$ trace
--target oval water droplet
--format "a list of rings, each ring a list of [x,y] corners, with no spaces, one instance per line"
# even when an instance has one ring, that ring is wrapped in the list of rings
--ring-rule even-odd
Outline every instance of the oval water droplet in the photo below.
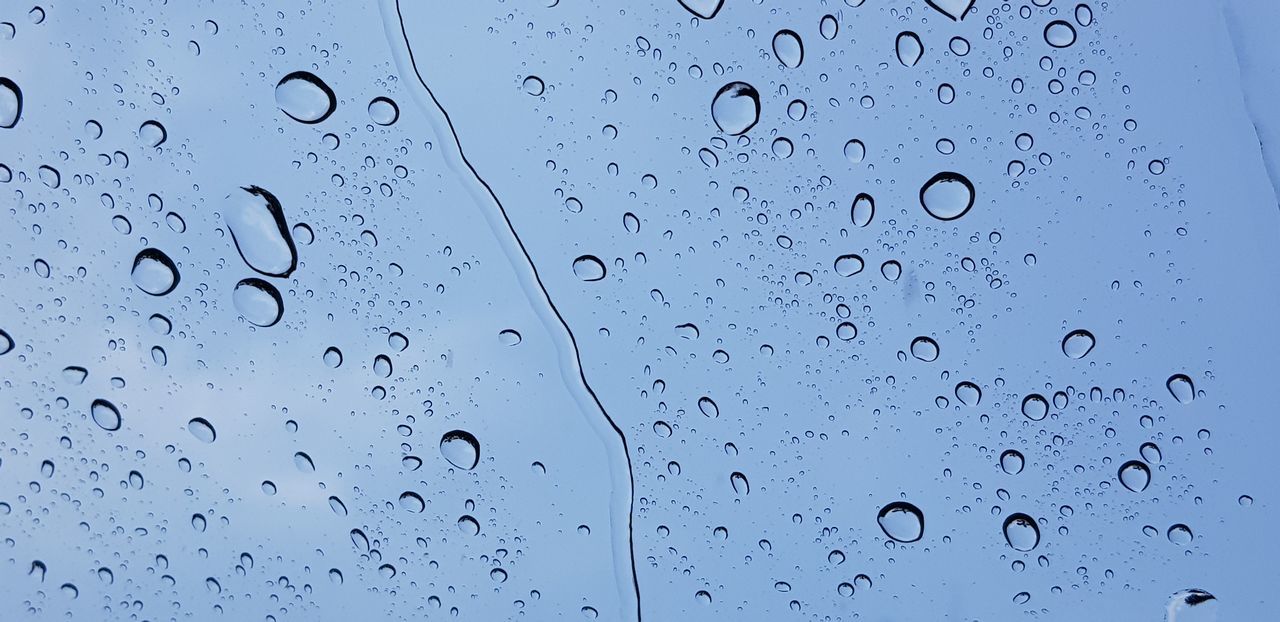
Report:
[[[296,71],[285,76],[279,81],[275,89],[275,97],[278,107],[291,118],[302,123],[311,124],[319,123],[329,117],[336,108],[336,98],[332,89],[318,77],[306,71]]]
[[[772,44],[774,55],[781,64],[789,68],[797,68],[803,63],[804,49],[802,40],[796,32],[788,29],[778,30],[773,39]]]
[[[602,261],[596,257],[591,255],[583,255],[574,260],[572,266],[574,273],[582,280],[586,282],[601,281],[606,275],[606,268]]]
[[[1003,532],[1009,546],[1018,551],[1025,552],[1035,549],[1040,539],[1040,533],[1036,520],[1026,514],[1016,513],[1007,517],[1003,525]]]
[[[910,503],[903,501],[895,501],[883,507],[878,513],[877,521],[885,534],[893,540],[905,543],[915,542],[922,538],[924,529],[924,517],[919,508]]]
[[[1145,464],[1136,460],[1130,460],[1121,465],[1118,471],[1118,477],[1123,486],[1132,492],[1142,492],[1148,487],[1151,477],[1150,469]]]
[[[139,252],[135,258],[131,272],[131,277],[135,285],[144,292],[154,296],[162,296],[168,294],[176,287],[180,280],[180,274],[174,262],[163,252],[154,248],[147,248]]]
[[[855,164],[862,162],[866,154],[866,149],[864,143],[857,139],[851,139],[845,143],[843,150],[843,154],[850,163]]]
[[[1095,343],[1095,339],[1090,331],[1082,329],[1078,329],[1072,331],[1065,336],[1061,343],[1061,349],[1066,356],[1073,359],[1081,359],[1088,355],[1094,347]]]
[[[7,77],[0,77],[0,129],[10,129],[16,126],[21,116],[23,105],[23,96],[21,90],[15,82]]]
[[[734,136],[741,135],[747,132],[758,122],[760,113],[760,95],[753,85],[738,81],[725,84],[714,96],[711,107],[713,121],[721,131]]]
[[[398,119],[400,112],[397,104],[390,98],[383,96],[379,96],[370,101],[368,108],[368,113],[371,119],[377,124],[383,126],[389,126],[395,123]]]
[[[167,139],[167,132],[164,126],[157,121],[153,120],[148,120],[141,124],[138,131],[138,135],[142,142],[149,147],[157,147],[164,143]]]
[[[269,327],[274,325],[281,319],[283,312],[283,301],[279,292],[273,285],[259,278],[247,278],[238,282],[233,291],[233,305],[245,320],[259,327]]]
[[[1174,374],[1167,379],[1166,386],[1171,394],[1179,403],[1186,404],[1192,402],[1195,398],[1195,389],[1194,384],[1190,377],[1184,374]]]
[[[920,189],[920,201],[925,210],[936,219],[947,221],[957,219],[969,211],[975,201],[975,188],[965,176],[952,172],[941,172],[932,177]]]
[[[709,397],[703,396],[698,401],[698,405],[699,409],[705,416],[714,418],[719,416],[719,409],[717,404]]]
[[[839,25],[837,19],[832,14],[827,14],[820,19],[819,30],[822,37],[827,40],[832,40],[838,35]]]
[[[853,254],[847,254],[839,256],[835,261],[834,268],[838,275],[845,277],[849,277],[860,273],[864,268],[864,261],[859,255]]]
[[[238,252],[246,264],[255,271],[268,276],[288,277],[297,268],[297,251],[279,201],[273,194],[258,186],[242,187],[243,193],[236,192],[226,197],[224,216]]]
[[[189,420],[187,427],[188,431],[197,439],[205,443],[213,443],[216,439],[216,431],[210,422],[203,418],[197,417]]]
[[[1149,464],[1159,464],[1162,459],[1162,453],[1158,446],[1154,443],[1148,442],[1141,445],[1139,451],[1144,461],[1145,461]]]
[[[480,453],[480,445],[475,436],[465,430],[454,430],[443,434],[439,446],[441,454],[449,463],[458,468],[469,470],[474,469],[478,464]]]
[[[862,227],[868,226],[874,218],[875,208],[875,202],[873,197],[866,193],[859,193],[855,198],[851,207],[851,220],[855,226]]]
[[[1061,20],[1056,20],[1051,22],[1045,27],[1044,34],[1045,41],[1051,46],[1055,48],[1066,48],[1073,44],[1076,40],[1076,32],[1074,27],[1068,22]]]
[[[390,358],[386,355],[379,354],[374,358],[373,370],[376,375],[383,378],[389,378],[393,371],[393,366]]]
[[[536,97],[542,95],[545,91],[545,84],[542,79],[536,76],[527,76],[522,82],[521,87],[526,94]]]
[[[730,476],[730,481],[733,491],[740,496],[749,494],[750,490],[750,486],[747,477],[743,473],[734,471]]]
[[[407,511],[415,513],[420,513],[424,511],[425,507],[425,503],[422,497],[416,493],[411,491],[405,491],[399,497],[399,504],[401,508]]]
[[[910,351],[913,356],[919,360],[926,362],[932,362],[937,359],[940,353],[940,348],[936,341],[929,337],[925,336],[921,336],[914,339],[910,345]]]
[[[1049,409],[1049,403],[1041,394],[1031,394],[1024,397],[1021,406],[1021,411],[1024,416],[1034,421],[1038,421],[1042,420],[1047,416]]]
[[[204,532],[207,528],[207,519],[201,514],[197,513],[192,515],[191,522],[193,529],[198,532]]]
[[[962,381],[955,386],[954,393],[957,399],[963,404],[967,406],[975,406],[980,403],[982,395],[981,389],[975,383],[968,381]]]
[[[120,429],[122,422],[121,416],[117,407],[109,401],[102,399],[95,399],[91,404],[90,412],[92,420],[102,429],[108,431],[115,431]]]
[[[924,51],[924,47],[919,37],[916,33],[909,31],[903,31],[897,37],[895,43],[895,50],[898,59],[903,66],[910,67],[915,66],[923,56]]]
[[[1016,450],[1010,449],[1004,451],[1000,457],[1000,466],[1005,473],[1012,475],[1017,475],[1023,470],[1025,463],[1025,459],[1022,453]]]

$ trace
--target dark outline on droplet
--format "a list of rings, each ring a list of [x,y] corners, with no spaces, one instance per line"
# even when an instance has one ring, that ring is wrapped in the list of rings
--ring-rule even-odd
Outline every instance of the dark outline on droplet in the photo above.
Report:
[[[704,19],[709,20],[714,18],[723,7],[725,0],[719,0],[716,6],[708,16],[704,16],[696,12],[683,1],[685,0],[679,0],[680,5],[691,14],[700,19]],[[397,0],[398,5],[399,0]]]
[[[170,257],[162,251],[153,247],[148,247],[139,252],[136,256],[131,269],[131,276],[144,259],[156,261],[160,263],[170,270],[173,275],[173,281],[168,288],[160,292],[156,293],[149,292],[136,284],[135,285],[141,291],[149,295],[158,297],[166,295],[170,293],[176,288],[180,281],[181,277],[177,267]]]
[[[777,61],[785,67],[792,69],[802,66],[804,58],[804,46],[803,41],[799,35],[794,31],[790,29],[782,29],[776,32],[771,42],[771,48]],[[800,49],[799,59],[793,68],[781,60],[777,47],[777,40],[784,35],[788,35],[796,41]]]
[[[617,435],[622,445],[630,484],[630,496],[627,520],[627,532],[633,593],[636,600],[636,622],[642,621],[642,607],[636,566],[633,523],[635,504],[635,477],[626,435],[618,424],[608,412],[586,378],[576,337],[561,312],[552,299],[528,250],[516,230],[505,208],[490,185],[478,172],[463,151],[459,135],[448,112],[427,84],[420,71],[405,26],[399,0],[394,0],[396,13],[408,57],[416,78],[444,119],[449,128],[450,134],[458,150],[459,157],[497,206],[510,234],[524,257],[536,284],[549,307],[568,337],[577,366],[578,375],[584,389]]]
[[[967,214],[972,208],[976,201],[976,189],[970,180],[965,176],[959,173],[948,171],[944,171],[936,174],[923,184],[920,189],[919,196],[920,204],[931,217],[943,221],[953,221]],[[929,210],[925,201],[925,191],[941,181],[958,182],[965,186],[969,192],[969,199],[966,207],[954,216],[950,217],[942,217]]]
[[[1009,546],[1016,551],[1023,552],[1029,552],[1037,548],[1041,538],[1039,527],[1034,518],[1024,513],[1013,513],[1006,518],[1002,526],[1002,531]],[[1030,548],[1024,550],[1016,547],[1009,541],[1008,528],[1012,523],[1021,521],[1031,526],[1035,536],[1035,541]]]
[[[751,99],[755,109],[754,120],[739,132],[730,132],[720,125],[713,112],[712,117],[713,122],[720,131],[732,136],[740,136],[744,135],[752,129],[758,123],[761,110],[760,94],[758,90],[752,85],[746,82],[740,81],[734,81],[726,84],[719,89],[712,99],[712,107],[714,110],[714,103],[720,96],[725,94],[738,85],[743,85],[747,89],[740,89],[740,92],[732,95],[734,97],[747,97]]]
[[[157,148],[167,141],[167,129],[159,122],[155,120],[147,120],[140,125],[138,133],[140,138],[142,137],[142,130],[148,126],[152,126],[159,129],[161,133],[161,138],[155,145],[146,145],[151,148]]]
[[[1074,26],[1065,20],[1060,19],[1049,22],[1044,29],[1044,41],[1051,47],[1057,49],[1064,49],[1069,47],[1075,43],[1079,36]],[[1049,30],[1054,26],[1059,24],[1066,26],[1072,34],[1072,38],[1070,42],[1064,45],[1057,45],[1049,40]]]
[[[925,523],[923,512],[918,507],[911,503],[904,501],[894,501],[882,508],[877,515],[877,523],[881,528],[883,533],[893,541],[905,543],[917,542],[923,538]],[[890,534],[888,530],[882,522],[885,517],[896,511],[904,511],[909,513],[916,517],[920,523],[920,533],[916,538],[909,540],[904,540],[897,538]]]
[[[122,416],[119,410],[114,404],[107,400],[99,398],[92,401],[90,409],[91,420],[102,429],[109,432],[118,431],[122,425]],[[110,428],[105,426],[92,414],[94,409],[100,406],[107,409],[113,413],[115,420],[115,426]]]
[[[257,273],[272,277],[285,278],[297,269],[298,259],[298,253],[288,224],[283,215],[283,208],[277,197],[270,192],[256,185],[240,188],[254,196],[262,198],[267,202],[267,210],[271,214],[279,232],[289,248],[291,259],[290,267],[282,273],[272,273],[261,270],[254,266],[245,256],[236,238],[234,227],[228,226],[234,245],[245,264]]]
[[[7,125],[0,125],[0,129],[11,129],[15,127],[21,118],[23,107],[23,95],[19,86],[12,80],[6,77],[0,77],[0,87],[8,88],[15,94],[16,100],[16,108],[14,118],[12,123]]]
[[[394,113],[393,117],[388,123],[382,123],[371,118],[375,124],[385,127],[393,125],[398,121],[400,114],[400,110],[397,103],[389,97],[383,96],[378,96],[371,100],[366,109],[371,108],[375,103],[384,102],[390,104]]]
[[[314,74],[304,71],[295,71],[281,78],[275,88],[277,89],[286,82],[295,79],[299,79],[319,87],[328,97],[329,105],[325,113],[317,119],[313,120],[298,119],[278,104],[277,107],[289,117],[298,122],[311,125],[321,123],[330,116],[336,109],[337,102],[335,93],[324,81]]]
[[[448,462],[456,467],[468,470],[472,470],[478,465],[480,458],[480,444],[477,438],[472,434],[464,430],[457,429],[447,432],[442,435],[439,445],[442,455]],[[455,463],[444,455],[444,447],[448,442],[461,440],[469,445],[475,450],[475,457],[470,466],[462,466]]]
[[[924,57],[925,47],[919,36],[914,31],[904,31],[899,33],[895,39],[895,53],[901,65],[905,67],[914,67]],[[905,38],[913,39],[919,48],[920,54],[910,65],[906,64],[898,52],[901,42]]]
[[[238,282],[233,289],[233,297],[234,291],[243,287],[251,287],[263,292],[273,298],[277,306],[278,313],[270,323],[265,325],[256,322],[250,319],[242,312],[240,315],[247,321],[255,326],[265,328],[273,326],[279,322],[283,317],[284,309],[283,299],[277,288],[265,280],[254,277],[249,277]]]
[[[964,19],[964,18],[973,7],[976,1],[977,0],[970,0],[968,4],[960,14],[959,18],[954,17],[948,12],[936,4],[934,0],[926,0],[926,2],[929,6],[945,16],[950,18],[954,21],[959,21]]]

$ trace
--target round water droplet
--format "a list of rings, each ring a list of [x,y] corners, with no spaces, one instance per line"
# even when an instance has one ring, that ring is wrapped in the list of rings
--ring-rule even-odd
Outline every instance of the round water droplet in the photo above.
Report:
[[[827,14],[820,19],[819,30],[822,37],[827,40],[832,40],[838,35],[839,25],[837,20],[833,15]]]
[[[1081,329],[1071,331],[1062,339],[1061,346],[1063,353],[1068,357],[1074,359],[1082,359],[1090,353],[1095,344],[1095,339],[1091,332]]]
[[[416,493],[411,491],[405,491],[399,497],[399,504],[402,509],[415,513],[420,513],[424,511],[425,507],[425,503],[422,497]]]
[[[1045,41],[1051,46],[1055,48],[1066,48],[1073,44],[1076,40],[1076,32],[1074,27],[1068,22],[1061,20],[1056,20],[1051,22],[1045,27],[1044,34]]]
[[[790,157],[794,152],[794,145],[790,140],[784,137],[779,137],[772,142],[771,150],[776,158],[781,159],[785,159]]]
[[[1187,525],[1178,523],[1171,526],[1167,531],[1167,537],[1171,543],[1181,546],[1185,546],[1191,543],[1194,539],[1194,535],[1192,531]]]
[[[1042,420],[1047,416],[1049,409],[1049,403],[1041,394],[1030,394],[1025,397],[1022,402],[1021,409],[1022,414],[1033,421],[1038,421]]]
[[[884,533],[893,540],[905,543],[915,542],[922,538],[924,530],[924,518],[920,509],[910,503],[902,501],[895,501],[883,507],[878,513],[877,520]]]
[[[308,124],[319,123],[331,115],[336,107],[336,97],[331,88],[314,74],[303,71],[297,71],[284,76],[275,87],[275,96],[278,107],[294,120]]]
[[[330,368],[337,368],[343,363],[343,356],[340,350],[336,347],[328,347],[322,355],[323,362]]]
[[[522,88],[525,93],[532,96],[539,96],[543,94],[545,90],[545,84],[542,79],[536,76],[527,76],[522,82]]]
[[[5,77],[0,77],[0,129],[9,129],[15,127],[21,116],[23,105],[23,96],[21,90],[13,80]]]
[[[733,472],[730,476],[730,481],[733,491],[740,496],[749,494],[750,490],[750,486],[747,477],[742,472]]]
[[[246,264],[255,271],[268,276],[288,277],[297,268],[297,251],[279,201],[273,194],[258,186],[242,187],[243,192],[234,192],[226,197],[224,216],[238,252]]]
[[[897,36],[895,44],[895,50],[898,59],[903,66],[911,67],[917,64],[923,55],[924,51],[924,47],[919,37],[916,33],[908,31],[904,31]]]
[[[866,149],[864,143],[857,139],[851,139],[844,144],[843,153],[849,162],[855,164],[862,162],[866,154]]]
[[[927,212],[937,219],[947,221],[957,219],[969,211],[975,201],[975,188],[965,176],[952,172],[942,172],[935,175],[922,186],[920,192],[920,202]]]
[[[198,417],[190,419],[187,426],[188,431],[197,439],[205,443],[213,443],[216,439],[216,431],[210,422],[203,418]]]
[[[760,112],[760,96],[755,87],[744,82],[732,82],[723,86],[714,96],[711,107],[712,119],[720,130],[731,135],[742,135],[758,123]]]
[[[1195,398],[1195,390],[1193,382],[1190,377],[1184,374],[1176,374],[1169,377],[1166,383],[1167,388],[1171,394],[1179,403],[1186,404],[1192,402]]]
[[[834,267],[835,271],[842,277],[849,277],[860,273],[864,268],[864,261],[859,255],[853,254],[846,254],[839,257],[835,260]]]
[[[855,198],[851,207],[851,219],[854,225],[860,227],[865,227],[869,225],[874,218],[875,208],[875,202],[873,197],[866,193],[859,193]]]
[[[606,268],[602,261],[596,257],[591,255],[583,255],[574,260],[572,265],[574,273],[582,280],[588,282],[601,281],[606,275]]]
[[[1000,466],[1005,473],[1012,475],[1017,475],[1023,470],[1025,463],[1025,458],[1019,451],[1010,449],[1003,452],[1000,457]]]
[[[781,64],[789,68],[797,68],[802,64],[804,56],[804,49],[802,40],[796,32],[788,29],[778,30],[773,39],[772,44],[774,55]]]
[[[980,403],[982,395],[981,389],[975,383],[967,381],[962,381],[955,386],[954,393],[957,399],[963,404],[967,406],[975,406]]]
[[[1118,471],[1118,477],[1123,486],[1132,492],[1143,492],[1150,483],[1151,475],[1149,468],[1142,462],[1135,460],[1130,460],[1121,465]]]
[[[932,362],[937,359],[940,353],[940,348],[936,341],[929,337],[925,336],[921,336],[914,339],[910,345],[910,351],[913,356],[919,360],[926,362]]]
[[[836,329],[836,337],[843,341],[851,341],[857,338],[858,332],[857,326],[850,322],[841,322]]]
[[[1015,550],[1025,552],[1033,550],[1038,545],[1040,538],[1039,528],[1035,520],[1027,514],[1015,513],[1007,517],[1003,525],[1003,530],[1007,543]]]
[[[107,431],[115,431],[120,429],[122,422],[121,416],[119,411],[115,405],[108,401],[103,399],[96,399],[91,403],[90,412],[92,420],[101,428]]]
[[[441,453],[446,460],[455,467],[467,470],[474,469],[478,464],[480,453],[480,446],[478,440],[470,433],[463,430],[454,430],[443,434],[439,446]]]
[[[902,273],[902,268],[900,263],[895,260],[888,260],[882,264],[881,269],[882,276],[887,280],[893,282],[898,280]]]
[[[368,106],[368,113],[371,119],[377,124],[383,126],[389,126],[395,123],[398,119],[400,112],[397,104],[391,99],[387,97],[381,96],[371,100]]]
[[[143,143],[149,147],[157,147],[162,144],[167,140],[167,132],[163,125],[157,121],[149,120],[141,124],[138,131],[138,134]]]
[[[279,292],[273,285],[259,278],[246,278],[237,283],[233,291],[233,305],[245,320],[259,327],[269,327],[274,325],[281,319],[283,312],[283,301]]]
[[[959,36],[953,36],[949,43],[949,48],[954,55],[962,57],[965,56],[970,52],[971,46],[967,39]]]
[[[172,260],[160,250],[153,248],[146,248],[136,255],[131,272],[131,277],[135,285],[141,290],[153,296],[162,296],[168,294],[176,287],[180,280],[178,269]]]

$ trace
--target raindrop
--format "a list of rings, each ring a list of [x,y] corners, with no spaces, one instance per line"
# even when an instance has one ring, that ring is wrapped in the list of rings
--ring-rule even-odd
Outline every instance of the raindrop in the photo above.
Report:
[[[725,0],[679,0],[680,4],[687,10],[694,15],[703,19],[711,19],[715,17]]]
[[[1169,377],[1166,383],[1167,388],[1171,394],[1179,403],[1186,404],[1192,402],[1195,397],[1195,390],[1194,385],[1190,377],[1184,374],[1176,374]]]
[[[1076,40],[1076,32],[1073,26],[1068,22],[1061,20],[1056,20],[1051,22],[1045,27],[1044,34],[1045,41],[1051,46],[1055,48],[1066,48],[1073,44]]]
[[[1187,525],[1178,523],[1171,526],[1167,531],[1167,537],[1171,543],[1181,546],[1185,546],[1191,543],[1194,539],[1194,535],[1192,531]]]
[[[926,0],[927,4],[931,7],[956,21],[962,20],[973,5],[976,0]]]
[[[515,346],[522,342],[522,336],[518,331],[511,329],[505,329],[499,332],[498,337],[499,343],[506,346]]]
[[[340,350],[336,347],[328,347],[323,354],[322,358],[324,363],[331,368],[337,368],[342,364],[343,356]]]
[[[968,381],[962,381],[955,386],[954,393],[957,399],[963,404],[967,406],[975,406],[980,403],[982,395],[981,389],[975,383]]]
[[[709,397],[703,396],[698,401],[699,410],[707,417],[715,418],[719,416],[719,409],[717,404]]]
[[[542,79],[536,76],[527,76],[522,82],[522,88],[525,93],[531,96],[537,97],[543,94],[545,90],[545,84]]]
[[[913,356],[919,360],[926,362],[932,362],[936,360],[940,353],[940,349],[936,341],[929,337],[925,336],[921,336],[914,339],[910,345],[910,351]]]
[[[167,132],[164,126],[157,121],[153,120],[148,120],[141,124],[138,131],[138,134],[143,143],[149,147],[157,147],[162,144],[167,140]]]
[[[107,431],[115,431],[120,429],[122,421],[120,413],[117,407],[109,401],[102,399],[95,399],[91,404],[90,412],[92,420],[101,428]]]
[[[398,119],[400,112],[397,104],[391,99],[387,97],[379,96],[370,101],[367,109],[371,119],[377,124],[383,126],[389,126],[395,123]]]
[[[87,377],[88,373],[87,369],[77,366],[68,366],[63,369],[62,374],[63,378],[74,385],[79,385],[83,383]]]
[[[1025,397],[1022,402],[1021,409],[1022,414],[1033,421],[1038,421],[1042,420],[1047,416],[1049,408],[1049,404],[1045,398],[1039,394],[1030,394]]]
[[[402,509],[415,513],[420,513],[424,511],[425,507],[425,502],[421,496],[414,492],[406,491],[399,496],[399,504]]]
[[[443,434],[439,446],[441,453],[446,460],[455,467],[467,470],[473,469],[478,465],[480,454],[480,448],[479,443],[475,436],[465,430],[454,430]]]
[[[1025,552],[1033,550],[1038,545],[1040,538],[1040,532],[1035,520],[1027,514],[1015,513],[1007,517],[1003,525],[1003,530],[1007,543],[1015,550]]]
[[[1094,347],[1095,343],[1095,339],[1091,332],[1081,329],[1071,331],[1062,339],[1061,346],[1063,353],[1068,357],[1074,359],[1081,359],[1088,355]]]
[[[923,536],[924,526],[924,518],[922,513],[917,507],[910,503],[902,501],[895,501],[883,507],[878,513],[877,520],[884,533],[890,538],[896,541],[906,543],[918,541]]]
[[[1149,464],[1159,464],[1162,459],[1162,453],[1158,446],[1154,443],[1148,442],[1140,446],[1139,452],[1143,459],[1145,461]]]
[[[825,40],[832,40],[837,36],[839,27],[837,20],[833,15],[827,14],[821,18],[819,28],[820,33]]]
[[[23,96],[21,90],[13,80],[5,77],[0,77],[0,128],[7,129],[15,127],[20,118],[23,106]]]
[[[1084,27],[1090,26],[1093,20],[1093,14],[1091,8],[1086,4],[1081,3],[1076,6],[1075,11],[1075,18],[1078,24]]]
[[[131,274],[134,284],[141,290],[153,296],[162,296],[172,292],[180,280],[178,269],[172,260],[160,250],[153,248],[146,248],[137,254],[133,263]]]
[[[474,518],[468,515],[463,515],[458,520],[456,524],[460,531],[465,534],[474,536],[479,534],[480,528],[478,521]]]
[[[1142,492],[1149,486],[1151,475],[1149,468],[1142,462],[1135,460],[1130,460],[1121,465],[1118,471],[1118,477],[1123,486],[1129,490],[1135,492]]]
[[[845,143],[843,150],[843,154],[850,163],[855,164],[862,162],[866,154],[866,149],[864,143],[857,139],[851,139]]]
[[[744,82],[732,82],[723,86],[714,96],[711,106],[712,119],[720,130],[733,136],[742,135],[758,123],[760,112],[760,96],[755,87]]]
[[[4,355],[11,351],[15,347],[15,343],[10,335],[4,330],[0,329],[0,355]]]
[[[901,264],[895,260],[888,260],[883,263],[881,267],[882,276],[887,280],[893,282],[900,278],[902,271]]]
[[[247,278],[238,282],[233,291],[232,297],[234,306],[244,319],[253,324],[260,327],[269,327],[274,325],[281,319],[283,311],[283,303],[280,293],[273,285],[259,278]]]
[[[586,282],[601,281],[606,275],[606,269],[602,261],[593,255],[583,255],[574,260],[572,265],[574,273],[582,280]]]
[[[191,419],[187,425],[188,431],[197,439],[205,443],[213,443],[216,439],[216,433],[214,428],[210,422],[203,418],[197,417]]]
[[[773,54],[781,64],[789,68],[797,68],[803,63],[804,49],[802,40],[796,32],[788,29],[784,29],[777,32],[772,41]]]
[[[225,219],[231,232],[233,241],[240,255],[247,265],[255,271],[268,276],[288,277],[297,268],[297,251],[284,216],[281,204],[273,194],[258,186],[242,187],[245,194],[235,193],[226,197]]]
[[[839,257],[835,260],[834,267],[837,274],[843,277],[849,277],[860,273],[864,268],[864,261],[859,255],[853,254],[846,254]]]
[[[859,193],[855,198],[851,207],[851,220],[855,226],[864,227],[868,226],[871,222],[874,216],[875,210],[875,202],[873,197],[866,193]]]
[[[315,467],[314,462],[308,454],[304,452],[295,452],[293,459],[296,468],[300,471],[306,473],[315,472]]]
[[[376,375],[383,378],[389,378],[393,372],[393,368],[391,360],[387,355],[379,354],[374,358],[373,370]]]
[[[197,513],[192,515],[191,522],[192,527],[198,532],[204,532],[207,527],[207,519],[201,514]]]
[[[949,43],[949,48],[954,55],[962,57],[965,56],[970,52],[971,46],[967,39],[959,36],[953,36]]]
[[[794,145],[790,140],[784,137],[779,137],[772,142],[771,149],[772,153],[779,159],[785,159],[790,157],[794,152]]]
[[[975,190],[971,182],[965,176],[952,172],[941,172],[932,177],[920,189],[920,202],[927,212],[937,219],[947,221],[957,219],[969,211],[975,201]]]
[[[895,50],[898,59],[903,66],[910,67],[915,66],[923,56],[924,48],[919,36],[915,32],[905,31],[897,36],[895,44]]]
[[[297,71],[284,76],[275,87],[275,96],[278,107],[290,117],[297,121],[308,124],[319,123],[332,114],[336,106],[336,98],[331,88],[314,74],[303,71]]]
[[[750,490],[750,486],[746,476],[743,473],[734,471],[730,477],[730,481],[733,491],[740,496],[749,494]]]
[[[1023,454],[1016,450],[1010,449],[1003,452],[1000,457],[1000,466],[1005,473],[1012,475],[1017,475],[1024,469],[1025,461]]]
[[[856,338],[858,333],[857,328],[852,322],[841,322],[836,329],[836,336],[843,341],[851,341]]]

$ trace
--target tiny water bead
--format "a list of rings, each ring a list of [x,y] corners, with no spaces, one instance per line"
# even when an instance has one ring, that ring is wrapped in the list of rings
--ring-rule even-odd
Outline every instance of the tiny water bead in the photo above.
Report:
[[[109,401],[102,399],[96,399],[91,403],[90,410],[90,415],[95,424],[104,430],[109,431],[115,431],[119,430],[122,424],[122,419],[119,411],[117,407]]]
[[[1051,46],[1055,48],[1065,48],[1071,46],[1076,40],[1076,32],[1074,27],[1068,22],[1061,20],[1055,20],[1046,25],[1044,32],[1044,40]]]
[[[1024,513],[1014,513],[1007,517],[1003,524],[1003,531],[1006,541],[1010,547],[1018,551],[1025,552],[1035,549],[1040,540],[1040,533],[1036,520]]]
[[[216,439],[216,432],[212,424],[207,420],[200,417],[189,419],[187,426],[188,431],[198,440],[205,443],[213,443]]]
[[[439,446],[442,456],[453,466],[466,470],[472,470],[478,465],[480,454],[480,445],[475,436],[465,430],[454,430],[443,434]]]
[[[1041,394],[1031,394],[1024,397],[1021,406],[1021,413],[1030,420],[1037,421],[1043,420],[1048,415],[1049,407],[1048,401]]]
[[[772,49],[777,60],[784,66],[788,68],[797,68],[802,64],[804,57],[804,49],[802,40],[796,32],[784,28],[776,33],[772,41]]]
[[[377,124],[383,126],[389,126],[393,124],[398,120],[400,112],[398,105],[390,98],[383,96],[379,96],[370,101],[367,108],[370,118]]]
[[[131,272],[133,283],[142,291],[153,296],[162,296],[172,292],[180,281],[180,275],[176,264],[163,252],[154,248],[146,248],[138,253],[134,260]]]
[[[904,501],[895,501],[883,507],[878,513],[877,521],[885,534],[893,540],[905,543],[915,542],[922,538],[924,530],[924,517],[919,508],[912,504]]]
[[[6,77],[0,77],[0,129],[11,129],[16,126],[21,116],[23,105],[23,95],[21,90],[14,81]]]
[[[590,255],[583,255],[573,261],[572,266],[574,274],[579,277],[582,281],[589,282],[599,281],[605,278],[607,272],[605,266],[601,260],[594,256]]]
[[[236,309],[245,320],[259,327],[269,327],[278,323],[283,314],[283,300],[278,290],[271,284],[259,278],[254,277],[244,279],[238,282],[233,291],[233,303]]]
[[[1118,471],[1117,476],[1123,486],[1133,492],[1143,492],[1148,486],[1151,479],[1151,475],[1149,467],[1145,464],[1136,460],[1130,460],[1121,465]]]
[[[1061,349],[1066,356],[1072,359],[1081,359],[1088,355],[1094,347],[1095,343],[1095,339],[1092,333],[1086,330],[1079,329],[1072,331],[1065,336],[1061,343]]]
[[[1184,404],[1188,404],[1194,400],[1196,391],[1193,382],[1190,377],[1184,374],[1174,374],[1167,379],[1166,386],[1168,390],[1177,402]]]
[[[336,109],[336,98],[334,92],[327,84],[314,74],[304,71],[296,71],[281,78],[275,89],[275,97],[278,107],[287,115],[296,121],[307,124],[319,123],[329,117]]]
[[[910,343],[910,351],[912,355],[919,360],[926,362],[931,362],[936,361],[940,354],[940,350],[939,346],[935,340],[926,336],[918,336]]]
[[[739,81],[729,83],[720,88],[712,100],[711,112],[714,123],[721,131],[734,136],[745,134],[759,121],[760,109],[760,94],[753,85]]]
[[[920,203],[932,217],[945,221],[955,220],[966,214],[975,202],[975,188],[965,176],[952,172],[942,172],[933,176],[920,189]]]

